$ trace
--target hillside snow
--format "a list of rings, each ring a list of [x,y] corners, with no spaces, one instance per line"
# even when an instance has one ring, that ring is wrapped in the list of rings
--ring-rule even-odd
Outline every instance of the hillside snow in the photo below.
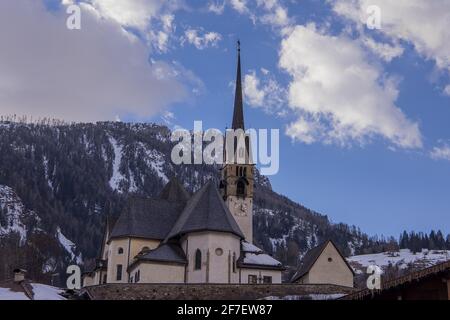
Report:
[[[397,252],[386,252],[375,254],[358,255],[347,258],[348,262],[353,266],[357,274],[364,273],[369,265],[376,265],[382,268],[382,269],[391,266],[397,267],[400,269],[406,269],[412,266],[416,266],[421,268],[425,268],[448,260],[450,259],[450,250],[432,250],[424,249],[420,252],[414,253],[407,249],[402,249]]]

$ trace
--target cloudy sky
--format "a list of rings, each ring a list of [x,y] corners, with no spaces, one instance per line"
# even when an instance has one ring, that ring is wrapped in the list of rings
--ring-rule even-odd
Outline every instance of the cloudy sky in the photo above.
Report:
[[[270,178],[276,190],[315,210],[328,215],[333,221],[354,224],[372,234],[398,235],[403,229],[428,231],[432,228],[450,231],[450,0],[213,0],[199,1],[175,0],[1,0],[0,5],[0,115],[28,115],[35,119],[47,117],[76,121],[120,120],[125,121],[149,121],[193,129],[193,120],[204,120],[204,127],[224,128],[231,123],[236,56],[236,40],[241,39],[247,127],[281,129],[280,173]],[[67,8],[76,3],[81,11],[81,31],[66,28]],[[367,23],[374,5],[380,9],[381,29],[368,28]]]

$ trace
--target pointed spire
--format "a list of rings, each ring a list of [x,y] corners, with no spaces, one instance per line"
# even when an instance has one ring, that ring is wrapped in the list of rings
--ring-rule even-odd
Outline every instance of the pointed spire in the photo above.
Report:
[[[241,129],[245,130],[244,126],[243,105],[242,84],[241,73],[240,44],[239,39],[237,43],[238,59],[237,72],[235,97],[233,117],[232,129]]]

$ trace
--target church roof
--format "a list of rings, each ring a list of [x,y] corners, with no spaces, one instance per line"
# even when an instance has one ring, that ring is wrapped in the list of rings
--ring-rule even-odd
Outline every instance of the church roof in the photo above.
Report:
[[[147,261],[170,262],[175,263],[186,264],[187,262],[186,257],[182,249],[178,245],[165,243],[157,248],[137,257],[137,261]]]
[[[329,243],[331,243],[345,262],[351,271],[354,272],[350,265],[349,265],[347,261],[335,244],[332,240],[328,240],[308,251],[304,257],[302,263],[300,267],[294,275],[291,282],[295,282],[301,278],[308,273]]]
[[[241,70],[240,47],[240,43],[238,40],[238,64],[237,69],[236,86],[235,97],[233,117],[232,129],[244,129],[243,103],[242,87]]]
[[[193,195],[170,232],[167,238],[168,239],[191,232],[206,231],[213,231],[233,233],[239,237],[244,238],[243,234],[220,195],[213,180],[210,180],[198,191]]]
[[[186,203],[189,199],[190,195],[176,178],[174,177],[168,182],[161,192],[159,196],[160,199],[164,199],[171,202],[182,202]]]
[[[172,202],[165,199],[151,199],[133,197],[128,202],[124,210],[115,224],[109,238],[132,237],[152,239],[159,240],[163,240],[177,220],[185,205],[185,202]]]

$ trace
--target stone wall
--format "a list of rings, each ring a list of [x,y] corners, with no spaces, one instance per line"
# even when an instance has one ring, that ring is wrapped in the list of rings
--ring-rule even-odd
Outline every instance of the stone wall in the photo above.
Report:
[[[283,284],[261,285],[254,285],[212,284],[188,284],[184,285],[176,284],[106,284],[102,285],[84,288],[82,292],[86,293],[91,299],[100,300],[207,300],[255,300],[270,297],[303,296],[306,300],[312,294],[322,294],[326,295],[333,294],[346,294],[356,291],[352,288],[330,285]]]

